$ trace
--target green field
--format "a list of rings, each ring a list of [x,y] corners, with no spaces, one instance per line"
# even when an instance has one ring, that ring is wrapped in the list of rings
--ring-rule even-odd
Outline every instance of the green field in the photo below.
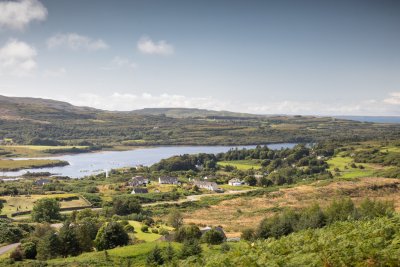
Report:
[[[157,240],[162,237],[161,236],[161,235],[153,233],[151,231],[152,228],[149,227],[149,232],[146,232],[148,233],[142,231],[141,228],[144,225],[140,222],[136,221],[129,221],[129,222],[135,229],[134,237],[140,240],[147,242],[152,242]],[[164,228],[168,230],[172,230],[172,228],[165,226],[161,226]]]
[[[68,162],[59,160],[40,159],[18,160],[14,160],[0,159],[0,171],[17,171],[22,169],[39,168],[47,167],[62,166],[68,165]]]
[[[52,194],[51,195],[47,195],[13,196],[4,196],[0,197],[0,199],[5,200],[4,207],[1,212],[1,214],[5,214],[9,216],[13,213],[19,211],[31,211],[36,201],[42,198],[56,198],[60,200],[61,208],[83,207],[91,204],[76,194]],[[68,199],[71,198],[77,198],[75,199],[63,201],[63,199]]]
[[[53,150],[51,151],[58,150],[62,150],[75,148],[80,149],[85,149],[89,147],[85,146],[51,146],[29,145],[2,145],[1,147],[0,145],[0,150],[10,153],[8,154],[0,155],[0,157],[6,157],[10,156],[15,157],[37,157],[49,155],[46,151]]]
[[[363,164],[356,163],[356,166],[363,166],[364,168],[365,169],[356,168],[352,168],[350,164],[354,163],[353,159],[350,157],[343,157],[340,155],[338,155],[327,161],[329,165],[329,170],[334,174],[338,174],[335,170],[336,168],[340,170],[337,177],[344,178],[355,178],[368,177],[373,176],[376,170],[371,164],[367,164],[363,163]]]
[[[245,185],[239,186],[233,186],[226,184],[222,184],[224,185],[220,185],[218,186],[226,191],[234,191],[251,190],[258,189],[259,187]]]
[[[222,161],[218,162],[218,165],[221,166],[227,166],[229,165],[235,167],[240,170],[259,169],[261,168],[261,166],[259,162],[255,160],[237,160],[233,161]]]

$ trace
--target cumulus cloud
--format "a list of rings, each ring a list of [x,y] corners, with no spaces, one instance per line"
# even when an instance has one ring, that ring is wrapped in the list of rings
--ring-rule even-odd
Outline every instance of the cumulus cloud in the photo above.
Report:
[[[35,48],[24,42],[14,39],[10,39],[4,46],[0,48],[0,74],[4,75],[8,75],[23,76],[31,74],[32,72],[37,66],[36,60],[37,52]]]
[[[389,97],[384,100],[384,102],[392,105],[400,105],[400,92],[395,92],[391,93]]]
[[[156,42],[153,41],[153,40],[146,36],[144,36],[138,41],[137,46],[138,50],[142,53],[144,54],[161,55],[170,55],[174,54],[174,47],[170,44],[163,40]]]
[[[51,49],[60,47],[67,48],[73,50],[83,50],[94,51],[107,49],[108,47],[107,43],[101,39],[95,40],[89,37],[75,33],[68,33],[64,34],[57,34],[51,37],[47,41],[47,47]]]
[[[22,30],[29,25],[30,22],[35,21],[44,21],[46,18],[48,13],[46,8],[37,0],[18,0],[16,1],[4,1],[0,2],[0,28],[12,29],[17,30]]]

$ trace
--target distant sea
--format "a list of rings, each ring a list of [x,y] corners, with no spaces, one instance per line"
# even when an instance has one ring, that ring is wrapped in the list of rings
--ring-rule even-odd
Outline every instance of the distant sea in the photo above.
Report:
[[[345,119],[363,122],[383,123],[400,123],[400,116],[333,116],[336,118],[341,119]]]

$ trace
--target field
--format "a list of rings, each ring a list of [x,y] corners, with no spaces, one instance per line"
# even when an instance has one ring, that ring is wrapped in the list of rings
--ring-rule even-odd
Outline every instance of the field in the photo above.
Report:
[[[240,236],[240,232],[244,229],[250,227],[256,227],[263,218],[270,216],[286,207],[301,208],[316,202],[322,206],[336,198],[343,197],[350,197],[357,203],[366,197],[383,200],[394,200],[396,210],[400,211],[400,180],[396,179],[382,178],[365,178],[359,180],[355,179],[351,180],[339,180],[330,182],[324,181],[316,182],[310,185],[302,185],[291,188],[286,188],[260,196],[253,197],[247,196],[222,201],[216,204],[185,213],[184,218],[185,223],[194,223],[200,225],[207,225],[211,226],[222,225],[228,236]]]
[[[76,194],[52,194],[50,195],[41,195],[19,196],[4,196],[0,197],[0,199],[6,200],[6,203],[4,203],[4,207],[1,212],[1,213],[9,216],[13,213],[19,211],[31,211],[36,201],[42,198],[55,198],[60,199],[61,208],[83,207],[91,204]],[[68,199],[69,200],[61,201],[64,199]],[[74,198],[70,200],[70,198]]]
[[[373,176],[375,171],[379,169],[379,167],[371,164],[367,164],[365,163],[361,164],[357,163],[355,168],[350,166],[354,163],[353,159],[350,157],[344,157],[340,155],[338,155],[327,161],[329,165],[329,171],[330,171],[336,176],[342,178],[352,178],[369,177]],[[360,169],[359,166],[363,166],[363,169]],[[336,172],[335,170],[339,169],[339,172]]]
[[[85,146],[50,146],[28,145],[2,145],[1,147],[0,145],[0,150],[2,150],[10,154],[1,155],[0,153],[0,158],[3,157],[37,157],[46,156],[50,155],[45,151],[52,150],[60,150],[71,149],[74,147],[80,149],[84,149],[89,147]]]
[[[238,160],[234,161],[222,161],[218,162],[218,165],[222,166],[226,166],[229,165],[235,167],[240,170],[259,169],[261,168],[261,166],[258,161],[254,160]]]
[[[233,186],[226,184],[222,184],[224,185],[219,185],[217,186],[225,190],[226,191],[239,191],[248,190],[257,189],[257,187],[245,185],[239,186]]]
[[[22,169],[39,168],[50,167],[59,166],[63,166],[68,165],[68,162],[59,160],[39,159],[18,160],[14,160],[0,159],[0,171],[17,171]]]
[[[143,232],[140,228],[144,225],[140,222],[136,221],[129,221],[129,222],[135,229],[134,237],[140,240],[147,242],[152,242],[157,240],[162,237],[161,236],[161,235],[154,233],[151,232],[152,228],[149,227],[149,232]],[[155,229],[159,229],[163,228],[170,231],[173,228],[164,225],[159,228],[155,228]]]

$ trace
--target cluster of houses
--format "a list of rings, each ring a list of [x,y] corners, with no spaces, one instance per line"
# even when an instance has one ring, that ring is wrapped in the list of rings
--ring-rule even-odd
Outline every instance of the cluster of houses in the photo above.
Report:
[[[148,189],[146,187],[150,182],[148,178],[141,176],[134,176],[128,184],[129,186],[133,187],[131,194],[139,194],[148,193]],[[204,177],[204,180],[192,180],[193,185],[199,187],[197,188],[209,190],[215,192],[223,192],[216,182],[207,181],[213,177]],[[177,177],[166,176],[158,177],[158,184],[164,184],[179,185],[180,183]],[[241,186],[245,184],[243,180],[236,178],[231,179],[227,182],[231,186]]]

